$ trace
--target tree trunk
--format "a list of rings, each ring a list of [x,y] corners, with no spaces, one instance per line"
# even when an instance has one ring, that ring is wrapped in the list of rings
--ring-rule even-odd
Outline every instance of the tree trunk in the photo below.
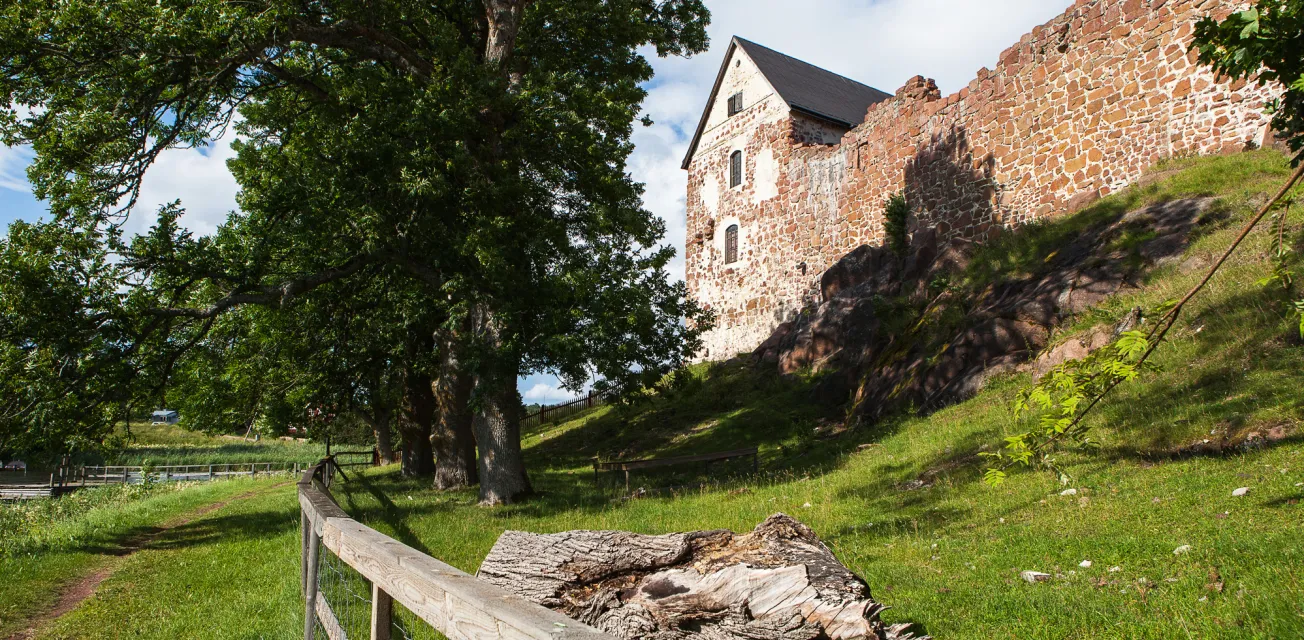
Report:
[[[373,427],[373,431],[376,441],[377,451],[382,465],[391,464],[395,458],[392,442],[393,436],[391,428],[391,412],[384,412]]]
[[[909,624],[885,625],[878,616],[886,607],[874,601],[865,582],[841,564],[810,528],[783,514],[775,514],[744,536],[722,530],[652,536],[616,531],[572,531],[550,535],[508,531],[501,536],[480,567],[479,577],[532,601],[559,611],[616,637],[668,640],[907,640]]]
[[[481,304],[473,311],[474,331],[492,356],[482,363],[474,378],[474,392],[479,402],[480,408],[472,424],[478,450],[478,468],[480,483],[480,504],[488,506],[515,502],[532,492],[525,468],[520,439],[521,401],[516,387],[520,361],[517,355],[504,352],[498,324],[487,307]]]
[[[454,340],[449,340],[443,345],[440,377],[434,382],[433,391],[439,411],[435,421],[432,440],[435,456],[435,488],[441,490],[453,490],[468,487],[478,482],[475,441],[472,426],[474,416],[469,407],[473,386],[472,378],[461,370],[456,356]]]
[[[431,477],[435,473],[434,454],[431,442],[432,426],[435,415],[435,402],[429,377],[409,374],[405,378],[405,411],[400,423],[400,433],[403,441],[402,474],[409,477]]]
[[[392,426],[393,411],[376,407],[374,415],[363,410],[358,409],[353,412],[373,430],[381,465],[390,464],[395,460],[392,442],[393,441]]]
[[[401,465],[401,474],[408,477],[430,477],[434,474],[433,452],[429,437],[416,430],[402,430],[403,446]]]
[[[480,482],[480,504],[488,506],[513,503],[531,493],[532,489],[526,474],[521,444],[519,395],[514,387],[504,387],[500,384],[495,384],[482,399],[482,408],[473,421],[474,433],[479,450],[478,467]]]

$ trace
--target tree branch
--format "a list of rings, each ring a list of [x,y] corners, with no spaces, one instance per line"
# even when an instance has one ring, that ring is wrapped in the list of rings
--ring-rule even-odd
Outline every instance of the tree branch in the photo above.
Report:
[[[282,307],[298,296],[308,292],[322,285],[349,277],[377,261],[380,256],[374,253],[355,257],[337,267],[333,267],[312,275],[292,279],[278,285],[267,285],[256,287],[254,291],[234,292],[205,308],[165,308],[150,310],[155,316],[185,318],[202,320],[215,317],[231,309],[241,306],[251,304],[273,307]]]
[[[337,104],[331,94],[311,80],[299,76],[269,60],[259,61],[260,68],[266,71],[281,81],[304,91],[318,101],[327,104]]]
[[[1149,344],[1146,351],[1135,365],[1139,369],[1151,356],[1176,322],[1185,306],[1208,284],[1223,265],[1276,204],[1304,177],[1304,162],[1299,167],[1272,199],[1262,206],[1255,216],[1246,224],[1236,238],[1198,284],[1193,287],[1160,321],[1147,337]],[[1091,401],[1073,420],[1064,430],[1047,439],[1032,449],[1035,452],[1043,451],[1057,441],[1066,433],[1071,433],[1102,400],[1122,382],[1123,378],[1116,378],[1097,395]],[[1007,469],[1014,462],[1010,462],[1000,468]]]
[[[302,23],[298,24],[288,32],[292,39],[315,45],[346,49],[372,59],[388,63],[425,81],[429,81],[434,70],[431,64],[418,56],[411,49],[393,37],[373,29],[360,27],[354,23],[342,21],[336,26],[326,26]]]

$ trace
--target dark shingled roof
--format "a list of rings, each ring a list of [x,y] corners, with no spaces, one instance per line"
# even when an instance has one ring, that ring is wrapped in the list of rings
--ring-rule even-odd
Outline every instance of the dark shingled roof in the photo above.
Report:
[[[762,73],[790,107],[817,117],[843,124],[849,128],[857,126],[864,121],[868,107],[893,96],[882,91],[741,38],[735,38],[756,64]]]
[[[734,36],[723,61],[710,97],[682,165],[686,169],[696,149],[725,72],[725,68],[735,47],[742,47],[755,63],[779,95],[793,110],[852,129],[863,122],[869,106],[893,97],[887,93],[744,39]]]

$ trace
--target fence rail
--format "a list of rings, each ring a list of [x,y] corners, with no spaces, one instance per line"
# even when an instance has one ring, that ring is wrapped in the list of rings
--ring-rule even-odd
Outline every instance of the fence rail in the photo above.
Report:
[[[528,415],[523,418],[521,424],[522,428],[528,428],[551,422],[558,422],[565,418],[571,417],[593,408],[605,405],[609,401],[608,394],[592,392],[586,396],[560,405],[541,407],[539,411]]]
[[[389,640],[394,637],[411,638],[427,626],[451,640],[615,640],[609,635],[485,582],[354,521],[335,502],[329,491],[338,468],[329,457],[305,471],[297,485],[302,517],[301,578],[305,611],[304,640],[322,637],[332,640]]]
[[[132,466],[122,465],[94,466],[74,466],[65,462],[48,475],[48,480],[37,483],[0,483],[0,500],[18,500],[54,497],[86,487],[114,484],[132,484],[145,482],[146,478],[162,481],[204,481],[222,478],[239,477],[253,477],[278,471],[296,472],[303,467],[296,463],[274,463],[266,462],[195,465]]]

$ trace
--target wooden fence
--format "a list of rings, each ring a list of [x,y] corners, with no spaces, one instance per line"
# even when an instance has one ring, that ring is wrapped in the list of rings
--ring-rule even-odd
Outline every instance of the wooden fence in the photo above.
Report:
[[[415,626],[429,626],[451,640],[615,640],[611,636],[489,584],[354,521],[336,503],[329,492],[338,468],[329,457],[304,472],[297,486],[302,515],[301,580],[305,609],[304,640],[320,637],[332,640],[385,640],[414,637]]]
[[[564,419],[574,416],[593,408],[605,405],[608,401],[608,394],[592,392],[586,396],[564,404],[543,407],[538,411],[524,417],[521,424],[522,428],[528,428],[551,422],[559,422]]]
[[[256,462],[252,463],[230,463],[199,465],[172,465],[148,467],[140,466],[74,466],[70,464],[62,464],[49,475],[48,482],[34,483],[0,483],[0,500],[15,500],[54,497],[86,487],[113,484],[127,484],[144,482],[147,474],[154,481],[205,481],[222,478],[239,477],[253,477],[278,471],[297,472],[302,467],[298,464],[268,463]]]

